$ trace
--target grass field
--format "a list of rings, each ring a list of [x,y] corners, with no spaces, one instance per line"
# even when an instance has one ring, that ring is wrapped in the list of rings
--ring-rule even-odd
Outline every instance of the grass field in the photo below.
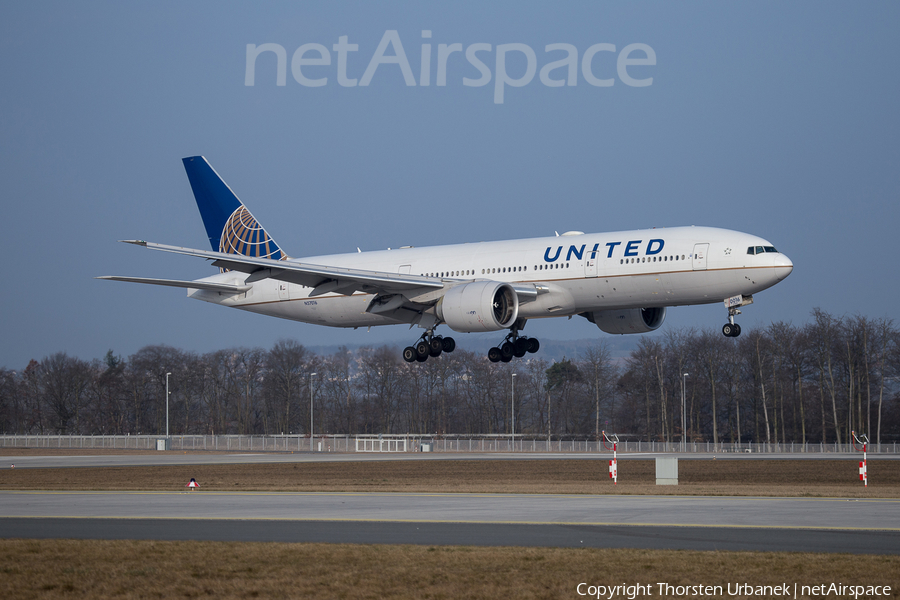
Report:
[[[655,486],[655,464],[653,460],[619,460],[619,483],[614,486],[608,476],[608,466],[605,460],[549,460],[432,460],[171,466],[134,468],[0,469],[0,489],[95,490],[179,490],[194,477],[205,491],[392,491],[415,492],[516,493],[728,495],[881,498],[900,498],[900,461],[870,459],[868,466],[870,485],[866,488],[858,479],[858,463],[851,460],[679,460],[679,486]],[[7,461],[0,454],[0,465]]]
[[[580,598],[575,588],[582,582],[594,585],[650,585],[651,594],[640,594],[639,598],[700,597],[696,594],[659,594],[658,582],[673,585],[721,585],[723,593],[705,597],[746,598],[727,594],[727,585],[816,585],[841,582],[845,585],[887,585],[900,590],[900,557],[770,553],[530,548],[500,548],[257,543],[34,540],[0,540],[0,592],[4,598],[268,598],[365,599],[400,598],[457,599],[539,599]],[[764,599],[782,596],[753,594]],[[613,598],[629,598],[621,592]]]
[[[776,594],[728,594],[728,585],[830,584],[891,586],[890,598],[900,590],[900,556],[857,556],[822,554],[532,548],[501,548],[312,544],[42,540],[0,540],[0,598],[580,598],[576,588],[582,582],[592,585],[651,585],[636,597],[700,597],[696,590],[662,591],[657,585],[722,585],[722,592],[703,597],[784,597]],[[377,491],[511,493],[753,495],[900,498],[900,461],[870,460],[868,489],[859,482],[853,460],[679,461],[679,486],[656,486],[653,460],[619,461],[619,486],[609,482],[605,461],[565,460],[455,460],[223,465],[127,468],[9,469],[3,463],[15,461],[13,453],[0,453],[0,490],[180,490],[194,476],[205,491]],[[612,593],[612,598],[629,598],[625,589]],[[800,593],[797,597],[826,597]]]

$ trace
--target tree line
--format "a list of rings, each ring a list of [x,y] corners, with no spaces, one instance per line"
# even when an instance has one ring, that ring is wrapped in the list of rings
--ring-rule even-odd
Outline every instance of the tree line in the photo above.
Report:
[[[634,439],[676,442],[682,439],[726,444],[754,442],[852,442],[851,431],[866,432],[874,444],[900,439],[900,333],[890,319],[872,319],[862,316],[839,317],[816,308],[805,325],[778,322],[736,338],[724,338],[718,330],[675,329],[656,337],[641,337],[628,357],[614,357],[602,338],[577,356],[551,362],[538,356],[506,363],[490,363],[484,355],[459,349],[423,363],[405,363],[395,347],[346,349],[323,355],[313,353],[294,340],[280,340],[269,349],[239,347],[198,354],[163,345],[146,346],[125,359],[109,351],[103,359],[87,361],[60,352],[30,363],[23,371],[0,368],[0,432],[7,434],[159,434],[165,433],[167,377],[169,393],[168,415],[170,434],[306,434],[310,431],[310,404],[316,434],[509,434],[514,426],[516,434],[557,438],[598,437],[603,429]]]

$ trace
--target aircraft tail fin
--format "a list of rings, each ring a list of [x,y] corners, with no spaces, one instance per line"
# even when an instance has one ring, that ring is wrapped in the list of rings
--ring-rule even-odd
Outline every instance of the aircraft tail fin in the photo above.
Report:
[[[280,248],[215,171],[203,156],[183,158],[183,163],[188,177],[213,251],[278,260],[287,258]]]

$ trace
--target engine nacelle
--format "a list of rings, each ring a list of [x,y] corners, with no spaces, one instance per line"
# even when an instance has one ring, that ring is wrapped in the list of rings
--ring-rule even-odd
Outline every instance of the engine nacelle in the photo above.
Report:
[[[454,287],[447,291],[436,306],[436,315],[455,331],[463,333],[495,331],[511,327],[516,321],[518,314],[518,297],[512,286],[506,283],[492,281],[468,283]]]
[[[620,310],[598,311],[590,313],[584,313],[588,320],[597,325],[599,329],[610,334],[628,334],[645,333],[658,329],[662,324],[666,315],[666,307],[642,308]]]

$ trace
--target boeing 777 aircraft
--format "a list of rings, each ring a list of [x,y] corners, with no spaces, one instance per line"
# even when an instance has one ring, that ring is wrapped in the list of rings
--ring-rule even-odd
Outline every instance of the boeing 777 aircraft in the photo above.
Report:
[[[364,327],[395,324],[416,325],[425,330],[418,342],[402,351],[406,362],[422,361],[455,349],[455,340],[435,334],[442,323],[459,333],[509,330],[502,342],[487,353],[492,362],[506,362],[539,349],[539,340],[520,335],[528,319],[581,316],[609,334],[644,333],[661,327],[668,307],[724,302],[729,318],[721,331],[730,338],[741,334],[734,319],[741,307],[753,302],[753,295],[778,283],[791,273],[794,264],[767,241],[754,235],[716,228],[683,227],[589,234],[573,231],[552,237],[417,248],[413,247],[291,259],[268,234],[202,156],[182,159],[213,250],[205,251],[128,239],[128,244],[208,259],[221,272],[195,281],[109,276],[105,279],[187,288],[191,298],[281,318],[336,327]]]

